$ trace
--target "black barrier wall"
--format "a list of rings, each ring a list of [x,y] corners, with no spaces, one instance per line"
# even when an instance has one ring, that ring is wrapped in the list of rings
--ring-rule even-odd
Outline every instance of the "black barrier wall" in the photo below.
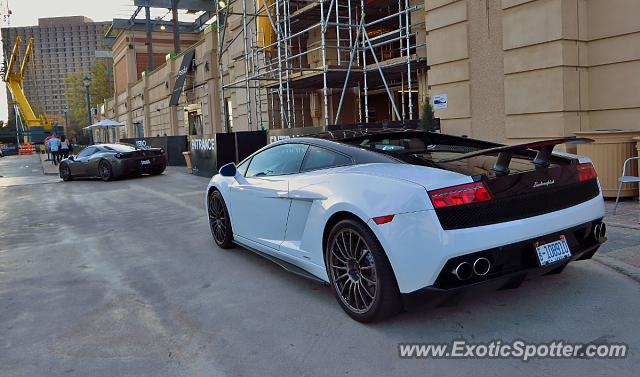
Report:
[[[235,162],[240,162],[253,153],[266,145],[267,141],[267,131],[244,131],[235,133],[237,150],[237,161]]]
[[[189,144],[191,155],[192,172],[196,175],[207,177],[211,177],[217,172],[216,159],[216,134],[194,137],[193,135],[190,139]]]
[[[238,163],[249,155],[267,144],[267,135],[266,131],[245,131],[247,132],[227,133],[221,133],[209,135],[195,136],[191,136],[189,144],[191,152],[192,173],[201,176],[210,177],[217,173],[218,169],[223,165],[230,162]]]
[[[131,138],[120,139],[120,142],[134,145],[140,148],[150,147],[155,148],[164,148],[167,157],[168,165],[173,166],[187,166],[182,152],[188,151],[187,142],[187,136],[161,136],[159,137]]]

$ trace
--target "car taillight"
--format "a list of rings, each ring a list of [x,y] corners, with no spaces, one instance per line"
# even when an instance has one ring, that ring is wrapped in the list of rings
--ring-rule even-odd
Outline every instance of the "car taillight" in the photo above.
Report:
[[[373,219],[376,224],[379,225],[385,224],[390,222],[393,220],[395,215],[386,215],[384,216],[374,217]]]
[[[577,168],[580,182],[586,181],[588,180],[597,178],[597,174],[595,169],[592,164],[593,163],[581,163],[577,165]]]
[[[486,186],[481,181],[476,183],[466,184],[430,191],[428,193],[435,208],[440,208],[473,203],[487,201],[492,199],[492,196]]]

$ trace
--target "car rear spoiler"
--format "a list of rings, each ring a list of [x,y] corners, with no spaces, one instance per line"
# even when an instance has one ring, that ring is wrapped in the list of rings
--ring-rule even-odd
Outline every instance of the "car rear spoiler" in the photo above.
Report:
[[[435,163],[444,163],[457,161],[484,155],[493,155],[497,154],[498,158],[492,170],[499,174],[507,174],[509,171],[509,166],[513,153],[528,151],[537,151],[533,162],[536,167],[547,167],[549,164],[549,160],[556,145],[563,144],[581,144],[594,142],[594,140],[586,138],[567,137],[563,138],[539,141],[521,144],[501,146],[489,148],[463,154],[453,158],[439,160]]]

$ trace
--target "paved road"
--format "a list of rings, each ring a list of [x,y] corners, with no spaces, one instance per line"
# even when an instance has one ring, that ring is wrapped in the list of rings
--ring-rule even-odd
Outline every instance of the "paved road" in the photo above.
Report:
[[[87,181],[64,183],[52,176],[40,177],[40,184],[0,186],[0,376],[301,376],[530,375],[598,375],[635,376],[639,362],[640,330],[638,323],[640,284],[594,261],[575,262],[560,275],[529,281],[519,289],[471,297],[456,307],[416,310],[380,324],[365,325],[354,322],[342,312],[328,289],[288,273],[243,249],[224,251],[214,247],[204,214],[202,193],[207,180],[171,170],[161,176],[111,182]],[[460,338],[475,341],[520,338],[538,343],[559,339],[580,342],[606,339],[630,344],[630,357],[625,360],[534,360],[526,363],[516,360],[399,360],[397,348],[399,342],[446,342]],[[26,160],[16,158],[0,160],[1,176]]]

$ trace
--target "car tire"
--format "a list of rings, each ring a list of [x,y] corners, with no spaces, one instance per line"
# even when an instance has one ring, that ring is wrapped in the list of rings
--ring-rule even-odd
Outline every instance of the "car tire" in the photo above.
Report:
[[[382,320],[398,313],[402,308],[399,290],[392,268],[381,245],[371,230],[362,221],[355,219],[346,219],[337,223],[330,231],[325,247],[325,265],[330,282],[337,300],[345,312],[354,319],[360,322],[373,322]]]
[[[73,178],[71,174],[70,167],[66,163],[60,165],[59,170],[60,178],[64,181],[69,181],[73,180]]]
[[[226,204],[221,194],[218,190],[213,190],[210,194],[208,200],[208,212],[210,229],[215,242],[220,248],[225,249],[234,248],[233,239],[233,233]]]
[[[163,173],[165,171],[166,167],[164,164],[163,166],[157,167],[152,168],[150,172],[150,175],[159,175]]]
[[[109,181],[113,180],[113,169],[111,165],[108,161],[104,160],[100,161],[100,162],[98,166],[98,170],[99,176],[103,181]]]

